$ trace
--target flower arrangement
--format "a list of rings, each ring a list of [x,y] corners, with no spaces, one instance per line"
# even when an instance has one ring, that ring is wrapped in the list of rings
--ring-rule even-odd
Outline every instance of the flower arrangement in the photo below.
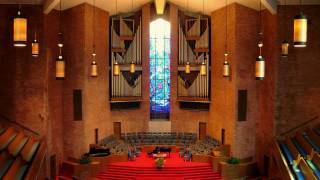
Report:
[[[159,169],[163,167],[164,167],[165,162],[164,158],[156,158],[155,161],[156,167]]]

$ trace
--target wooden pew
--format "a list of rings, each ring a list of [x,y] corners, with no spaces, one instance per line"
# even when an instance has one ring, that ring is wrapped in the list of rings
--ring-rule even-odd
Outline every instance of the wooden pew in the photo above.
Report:
[[[34,156],[35,153],[36,155],[36,151],[39,145],[39,141],[35,140],[35,138],[34,137],[30,137],[28,141],[22,150],[21,153],[20,153],[24,161],[29,162],[31,161],[33,156]]]
[[[307,153],[307,157],[308,159],[312,159],[312,155],[313,156],[315,151],[313,149],[310,143],[307,142],[307,141],[300,132],[297,132],[295,137],[298,142],[301,146],[306,152]]]
[[[310,180],[317,180],[317,179],[313,173],[312,169],[311,169],[303,158],[300,158],[300,160],[298,166],[301,171],[303,174],[305,178],[305,179]]]
[[[312,161],[318,168],[320,168],[320,155],[317,153],[313,156]]]
[[[11,156],[16,157],[19,153],[27,141],[28,138],[25,136],[23,132],[20,132],[8,147],[8,150],[7,151]]]
[[[9,144],[13,141],[16,135],[16,132],[12,129],[14,128],[8,128],[0,137],[0,152],[6,149]]]
[[[23,176],[27,170],[28,166],[28,164],[23,161],[21,157],[17,157],[12,165],[4,177],[3,180],[21,179],[22,179]]]
[[[300,153],[298,151],[293,143],[290,138],[286,138],[285,141],[286,144],[294,159],[294,160],[293,164],[296,165],[297,165],[297,163],[301,157]]]
[[[314,143],[319,147],[320,147],[320,136],[317,135],[312,129],[308,129],[306,132],[307,134]]]

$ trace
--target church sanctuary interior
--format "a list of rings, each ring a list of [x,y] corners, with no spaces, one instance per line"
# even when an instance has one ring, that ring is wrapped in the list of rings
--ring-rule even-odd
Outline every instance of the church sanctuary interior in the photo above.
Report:
[[[0,180],[227,180],[320,180],[320,0],[0,0],[0,104]]]

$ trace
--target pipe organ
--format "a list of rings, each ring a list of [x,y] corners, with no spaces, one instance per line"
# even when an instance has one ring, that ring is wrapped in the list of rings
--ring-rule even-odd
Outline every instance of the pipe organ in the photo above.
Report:
[[[141,91],[142,77],[141,46],[141,12],[134,13],[117,15],[111,18],[111,27],[110,31],[111,41],[111,53],[110,55],[111,59],[110,82],[110,92],[111,102],[125,102],[140,101],[142,95]],[[115,74],[114,71],[115,68],[119,68],[120,72]]]
[[[179,11],[179,33],[178,41],[179,39],[178,56],[179,54],[178,63],[178,100],[181,102],[199,102],[208,103],[210,100],[210,41],[209,33],[210,31],[210,17],[199,14],[195,14],[187,13]]]

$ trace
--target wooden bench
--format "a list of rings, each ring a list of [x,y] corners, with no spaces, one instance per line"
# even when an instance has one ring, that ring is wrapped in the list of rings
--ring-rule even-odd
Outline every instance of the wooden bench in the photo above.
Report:
[[[308,142],[307,141],[303,136],[301,132],[297,132],[295,137],[298,142],[307,154],[307,158],[310,159],[312,159],[313,154],[314,156],[314,151],[310,143]]]
[[[296,165],[297,165],[297,163],[301,157],[300,153],[298,151],[293,143],[290,138],[286,138],[285,140],[285,144],[286,144],[293,157],[294,161],[293,159],[293,164]]]
[[[11,142],[13,141],[17,134],[13,129],[14,128],[8,128],[0,137],[0,152],[6,149]]]
[[[305,179],[310,180],[317,180],[317,179],[313,173],[313,172],[304,159],[301,156],[298,166],[305,178]]]
[[[312,129],[308,129],[306,132],[307,134],[314,143],[319,147],[320,147],[320,136],[317,135]]]

